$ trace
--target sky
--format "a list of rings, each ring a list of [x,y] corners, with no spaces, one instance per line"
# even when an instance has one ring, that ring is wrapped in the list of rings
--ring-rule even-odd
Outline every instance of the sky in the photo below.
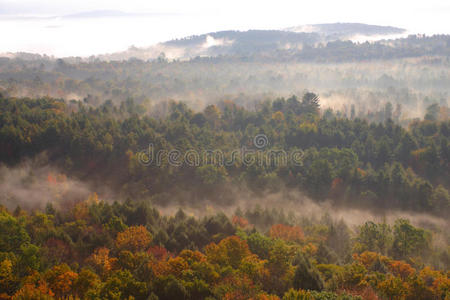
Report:
[[[28,52],[58,56],[85,56],[108,53],[126,50],[130,46],[146,47],[167,40],[222,30],[277,29],[307,24],[343,22],[353,22],[401,27],[412,33],[438,34],[436,33],[450,34],[450,0],[414,0],[404,1],[382,0],[373,1],[353,0],[301,0],[253,1],[233,0],[223,1],[189,0],[148,0],[144,1],[130,0],[88,0],[0,0],[0,53],[11,52]]]

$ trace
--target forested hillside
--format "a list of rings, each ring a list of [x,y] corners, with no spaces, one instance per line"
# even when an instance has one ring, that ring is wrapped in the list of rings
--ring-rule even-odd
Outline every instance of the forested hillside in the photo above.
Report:
[[[450,300],[450,6],[442,1],[305,1],[206,1],[0,0],[0,26],[3,30],[0,45],[0,300]]]
[[[186,202],[212,198],[217,202],[232,203],[234,197],[228,186],[248,187],[255,192],[278,191],[285,187],[297,189],[316,200],[326,199],[352,206],[398,208],[448,215],[450,178],[449,121],[438,121],[440,109],[438,105],[431,105],[424,120],[411,123],[406,129],[394,123],[392,107],[385,107],[385,123],[370,123],[364,120],[339,117],[330,109],[320,113],[317,95],[306,93],[301,100],[294,96],[260,104],[256,111],[248,111],[229,101],[206,107],[204,111],[195,113],[182,103],[170,103],[168,116],[160,120],[146,116],[141,106],[129,100],[116,107],[108,101],[96,108],[77,102],[68,103],[51,99],[23,99],[1,98],[0,133],[0,160],[10,166],[42,153],[47,156],[47,161],[64,170],[68,175],[109,185],[117,192],[143,197],[153,197],[163,202],[170,197],[182,197]],[[297,158],[279,162],[272,156],[269,161],[261,155],[276,149],[299,154]],[[142,151],[152,156],[163,150],[167,153],[158,163],[143,164]],[[201,153],[207,151],[220,151],[223,160],[211,161]],[[199,161],[194,164],[185,159],[188,151],[197,151]],[[267,140],[264,148],[260,148],[253,142],[257,135],[263,135]],[[180,151],[176,162],[168,161],[167,154],[172,150]],[[254,151],[245,156],[232,154],[234,150],[239,150],[244,148]]]
[[[101,201],[94,194],[86,200],[58,211],[49,203],[44,211],[35,211],[31,214],[18,208],[12,212],[0,207],[0,299],[280,299],[446,299],[449,295],[448,250],[431,247],[434,233],[412,226],[408,220],[399,219],[391,226],[385,223],[368,222],[351,231],[343,221],[337,222],[325,215],[319,220],[286,216],[282,210],[237,210],[232,218],[219,214],[198,218],[186,215],[181,209],[172,217],[162,216],[146,202],[129,200],[122,204],[115,202],[111,204]]]
[[[95,106],[82,102],[43,98],[36,99],[0,97],[0,185],[3,191],[0,199],[0,299],[380,299],[444,299],[449,296],[448,216],[449,212],[449,150],[450,126],[445,108],[435,104],[429,106],[424,120],[413,121],[406,129],[392,120],[397,118],[391,104],[377,113],[386,121],[375,123],[352,116],[348,118],[330,109],[321,110],[319,96],[309,92],[300,97],[281,98],[259,103],[251,112],[231,101],[222,101],[197,113],[181,102],[170,102],[166,117],[153,118],[144,106],[130,99],[116,106],[111,100]],[[341,219],[320,209],[325,200],[333,210],[340,208],[385,214],[394,210],[422,214],[421,220],[400,218],[380,221]],[[189,208],[202,207],[196,218],[180,209],[175,214],[166,212],[180,205]],[[307,197],[320,208],[313,214],[301,213],[308,210]],[[90,196],[80,193],[80,181],[89,186]],[[273,194],[272,206],[265,208],[263,198]],[[279,149],[296,156],[277,157]],[[237,208],[226,216],[219,208]],[[244,192],[253,200],[240,201]],[[158,161],[154,153],[164,153]]]

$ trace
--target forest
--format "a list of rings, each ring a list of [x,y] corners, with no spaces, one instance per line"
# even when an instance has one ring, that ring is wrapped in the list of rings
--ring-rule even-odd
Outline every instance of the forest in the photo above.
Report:
[[[93,104],[89,100],[73,101],[50,97],[22,98],[5,94],[0,96],[0,185],[3,192],[0,197],[0,299],[446,299],[450,297],[448,220],[450,195],[450,124],[447,106],[439,102],[428,103],[423,116],[402,124],[399,108],[388,102],[369,114],[358,115],[353,106],[348,114],[321,106],[321,98],[311,91],[296,96],[281,97],[257,102],[249,109],[231,100],[219,100],[196,112],[186,102],[165,101],[166,113],[155,117],[150,106],[130,98],[120,102],[109,100]],[[159,164],[150,164],[150,144],[154,151],[177,151],[182,154],[206,151],[220,151],[230,164],[201,157],[197,164],[164,160]],[[258,154],[279,150],[300,153],[300,160],[262,160]],[[334,214],[339,208],[372,212],[371,217],[352,223],[351,217],[341,218]],[[329,211],[319,209],[317,214],[303,213],[309,204],[328,205]],[[234,149],[254,150],[245,159],[233,156]],[[387,212],[409,212],[411,217],[388,217]],[[263,198],[273,194],[273,207],[265,206]],[[257,136],[267,138],[263,146],[255,142]],[[244,193],[250,198],[241,202]]]
[[[450,300],[450,0],[306,1],[245,1],[35,0],[0,0],[0,181],[0,300]]]
[[[232,33],[233,39],[242,35],[234,46],[240,54],[198,56],[184,60],[171,58],[171,53],[167,51],[152,59],[139,58],[138,54],[132,55],[127,59],[110,59],[94,56],[87,58],[76,57],[58,58],[22,53],[8,58],[0,56],[0,91],[5,97],[32,98],[50,97],[60,99],[82,101],[97,107],[109,99],[117,106],[131,98],[150,112],[153,118],[168,114],[167,102],[171,100],[184,102],[195,111],[203,110],[208,105],[230,100],[252,112],[260,101],[270,101],[279,97],[288,98],[293,95],[303,95],[306,90],[311,90],[320,95],[322,109],[330,108],[351,118],[352,108],[356,116],[372,122],[385,122],[384,118],[374,112],[382,110],[389,101],[397,111],[397,121],[406,126],[414,119],[423,118],[429,105],[436,103],[443,107],[448,107],[450,72],[449,74],[449,36],[412,36],[402,39],[380,41],[375,43],[355,43],[340,40],[321,45],[306,45],[296,49],[276,49],[253,52],[248,47],[259,41],[264,49],[266,39],[258,40],[270,33],[258,32]],[[181,46],[186,42],[203,43],[205,36],[171,42]],[[273,36],[269,47],[281,47]],[[217,40],[231,34],[226,32],[216,35]],[[288,39],[286,43],[294,43]]]
[[[171,217],[163,216],[146,202],[133,201],[105,203],[94,194],[69,209],[57,210],[49,203],[44,210],[30,214],[18,208],[11,212],[2,207],[0,214],[0,266],[0,298],[5,299],[404,299],[447,299],[449,291],[448,273],[435,268],[448,269],[448,254],[435,252],[429,245],[433,235],[429,231],[415,227],[406,219],[399,219],[391,226],[385,223],[367,222],[357,228],[357,234],[352,233],[343,221],[336,222],[325,214],[320,220],[298,219],[277,210],[236,210],[232,219],[220,213],[200,218],[187,215],[181,210]],[[436,267],[426,264],[430,257],[439,262]],[[261,228],[257,224],[264,224],[268,229]]]
[[[319,99],[314,93],[307,92],[300,99],[294,96],[261,103],[255,111],[249,111],[229,101],[207,106],[203,112],[194,112],[181,102],[170,102],[168,116],[161,119],[149,117],[141,105],[136,105],[131,98],[117,107],[110,100],[96,108],[79,102],[67,103],[61,100],[0,98],[1,113],[0,118],[0,161],[10,166],[44,153],[43,163],[50,163],[62,169],[69,175],[88,180],[98,180],[127,196],[153,197],[164,203],[167,193],[176,198],[178,193],[187,201],[217,196],[222,187],[227,192],[214,201],[231,202],[233,197],[227,186],[246,186],[255,192],[278,191],[285,187],[301,190],[315,200],[331,198],[337,203],[360,206],[398,208],[429,212],[445,216],[448,212],[448,203],[450,147],[449,143],[450,125],[447,109],[436,104],[429,105],[424,120],[412,122],[407,129],[394,122],[395,112],[391,104],[379,113],[387,120],[382,123],[372,123],[354,116],[349,118],[337,115],[331,108],[321,113]],[[220,150],[228,158],[234,149],[249,148],[257,149],[252,140],[259,134],[264,134],[268,140],[267,149],[302,150],[300,163],[289,160],[285,163],[258,161],[261,157],[253,153],[254,164],[247,164],[238,156],[228,165],[204,160],[193,166],[183,160],[179,166],[163,161],[161,165],[141,163],[140,154],[152,144],[155,151],[176,149],[183,154],[189,151]]]

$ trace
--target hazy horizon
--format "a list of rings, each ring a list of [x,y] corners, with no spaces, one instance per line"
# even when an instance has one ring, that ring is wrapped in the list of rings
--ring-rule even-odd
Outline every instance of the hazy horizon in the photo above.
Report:
[[[424,3],[417,1],[408,2],[408,6],[383,0],[376,3],[363,3],[351,0],[338,3],[323,0],[305,4],[280,1],[276,3],[260,2],[244,2],[232,1],[223,6],[205,1],[197,1],[186,3],[179,1],[172,1],[161,3],[143,3],[133,0],[127,2],[109,1],[107,5],[99,0],[89,1],[67,1],[63,3],[53,0],[41,1],[29,0],[21,1],[0,0],[0,27],[9,29],[3,31],[3,38],[0,47],[0,53],[13,52],[26,52],[53,55],[57,57],[72,56],[86,56],[116,52],[125,50],[131,46],[145,47],[169,40],[199,34],[224,30],[277,29],[308,24],[337,23],[360,23],[405,28],[409,33],[440,34],[450,34],[450,5],[435,0]]]

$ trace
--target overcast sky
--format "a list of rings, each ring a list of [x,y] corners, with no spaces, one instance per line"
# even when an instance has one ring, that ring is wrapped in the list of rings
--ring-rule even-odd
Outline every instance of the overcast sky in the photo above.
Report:
[[[43,0],[0,0],[0,31],[1,35],[0,52],[19,51],[42,53],[59,56],[78,55],[84,56],[124,50],[131,45],[140,46],[147,46],[170,39],[221,30],[276,29],[306,24],[345,22],[355,22],[379,25],[388,25],[404,28],[413,33],[443,33],[450,34],[450,0],[418,0],[400,1],[386,0],[368,1],[356,0],[264,1],[231,0],[218,2],[210,0],[167,0],[163,1],[111,0]],[[94,14],[83,14],[87,12],[111,10],[104,17],[101,13]]]

